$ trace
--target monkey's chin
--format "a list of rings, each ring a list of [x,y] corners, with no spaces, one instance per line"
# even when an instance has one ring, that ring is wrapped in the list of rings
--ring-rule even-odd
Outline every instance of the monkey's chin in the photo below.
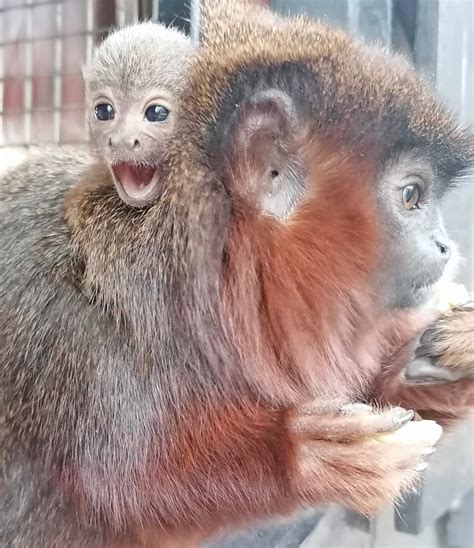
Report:
[[[150,204],[159,195],[159,184],[160,178],[159,169],[156,167],[123,163],[118,163],[111,166],[111,171],[115,186],[119,195],[123,201],[132,206],[141,207]]]

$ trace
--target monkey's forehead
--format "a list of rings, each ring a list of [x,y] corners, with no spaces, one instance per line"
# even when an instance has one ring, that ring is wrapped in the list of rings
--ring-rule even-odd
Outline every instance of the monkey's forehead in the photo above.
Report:
[[[441,105],[434,96],[429,87],[405,60],[382,49],[369,46],[340,30],[302,17],[283,18],[263,8],[249,6],[232,0],[207,0],[202,14],[203,46],[200,58],[195,67],[190,88],[193,97],[183,102],[193,105],[193,109],[201,115],[201,126],[206,120],[219,118],[223,102],[229,99],[236,102],[254,86],[267,85],[281,87],[307,109],[305,113],[317,128],[343,126],[347,131],[347,138],[362,139],[367,135],[377,136],[383,154],[390,154],[390,149],[411,148],[426,149],[441,169],[451,176],[466,168],[474,158],[472,138]]]
[[[95,50],[95,56],[121,56],[125,53],[131,54],[135,51],[151,55],[168,51],[174,47],[188,50],[194,48],[192,41],[183,33],[173,28],[157,23],[147,21],[129,25],[113,30]]]
[[[195,47],[189,38],[177,30],[156,23],[146,22],[121,28],[108,36],[105,40],[95,51],[91,62],[85,66],[83,71],[86,87],[91,90],[108,85],[118,90],[120,85],[125,86],[129,85],[131,89],[153,87],[164,83],[173,86],[182,76],[187,69],[192,57]]]
[[[150,94],[166,97],[171,96],[176,98],[184,83],[185,77],[185,72],[182,67],[170,71],[167,67],[150,73],[141,71],[139,65],[133,66],[120,66],[110,70],[100,68],[92,73],[85,79],[86,89],[86,98],[88,103],[103,95],[112,101],[141,101],[146,98],[148,100]]]
[[[150,57],[146,52],[118,55],[113,58],[100,56],[84,70],[84,79],[88,101],[93,100],[96,94],[108,90],[114,95],[109,99],[121,99],[140,100],[150,92],[166,91],[176,97],[182,89],[190,68],[191,58],[186,52],[182,53],[178,51],[173,55],[170,51]]]

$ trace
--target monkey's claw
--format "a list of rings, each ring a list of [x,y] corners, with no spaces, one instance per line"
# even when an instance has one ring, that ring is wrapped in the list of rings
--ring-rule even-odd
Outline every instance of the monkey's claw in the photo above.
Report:
[[[394,431],[400,429],[414,418],[414,412],[400,407],[390,408],[379,412],[370,406],[360,403],[350,403],[338,407],[332,411],[324,410],[324,406],[319,407],[315,404],[313,414],[308,412],[309,406],[305,406],[302,412],[295,415],[291,423],[294,434],[304,437],[307,436],[314,439],[318,439],[345,442],[350,440],[370,437],[375,435]]]

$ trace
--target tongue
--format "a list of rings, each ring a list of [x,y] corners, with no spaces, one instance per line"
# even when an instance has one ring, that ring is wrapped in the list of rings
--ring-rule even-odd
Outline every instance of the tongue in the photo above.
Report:
[[[155,173],[158,174],[155,167],[139,166],[121,163],[113,166],[114,173],[121,184],[124,191],[129,197],[137,199],[143,198],[145,196],[153,189],[159,177],[154,177]]]

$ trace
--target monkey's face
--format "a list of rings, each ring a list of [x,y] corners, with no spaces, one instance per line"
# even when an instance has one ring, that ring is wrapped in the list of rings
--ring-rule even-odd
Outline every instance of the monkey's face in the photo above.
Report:
[[[265,234],[268,218],[273,218],[273,241],[279,241],[279,247],[268,254],[280,253],[283,245],[287,246],[279,270],[298,271],[297,277],[306,284],[323,277],[328,288],[333,284],[335,292],[341,288],[344,270],[353,286],[364,268],[375,307],[382,309],[418,307],[427,303],[440,279],[456,262],[456,251],[444,229],[440,209],[450,182],[435,165],[429,146],[413,146],[400,153],[400,134],[385,132],[381,112],[366,118],[340,113],[341,125],[323,125],[326,116],[338,107],[321,111],[319,102],[312,108],[301,81],[308,77],[295,66],[281,68],[289,74],[279,75],[269,86],[263,75],[257,75],[253,84],[247,74],[244,87],[237,81],[232,85],[230,94],[221,105],[222,123],[217,125],[215,148],[220,148],[224,157],[226,180],[232,194],[248,208],[246,214],[257,219],[259,233]],[[265,260],[270,269],[273,258]]]
[[[446,188],[446,181],[440,179],[423,150],[412,150],[400,154],[386,162],[377,179],[377,206],[382,234],[382,260],[377,276],[377,285],[385,304],[391,308],[415,307],[424,304],[432,295],[434,286],[444,274],[451,274],[457,262],[457,253],[454,245],[445,231],[440,211]]]
[[[174,130],[177,108],[170,92],[163,89],[144,90],[136,89],[131,92],[114,93],[111,89],[97,90],[91,102],[89,117],[89,131],[91,143],[96,153],[106,164],[110,170],[113,181],[120,196],[129,205],[140,207],[151,203],[160,192],[160,164]]]

